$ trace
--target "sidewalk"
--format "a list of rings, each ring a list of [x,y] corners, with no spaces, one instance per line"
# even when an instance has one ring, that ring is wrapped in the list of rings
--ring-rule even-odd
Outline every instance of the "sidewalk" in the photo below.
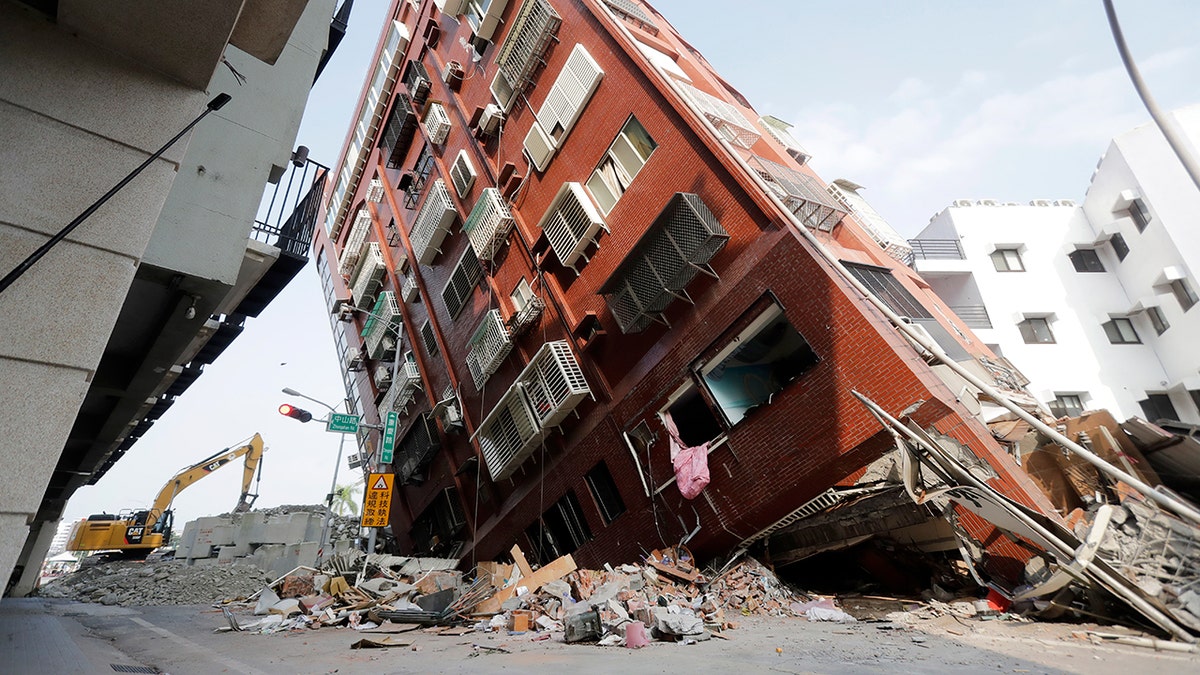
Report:
[[[129,609],[72,603],[56,602],[39,598],[5,598],[0,603],[0,643],[4,657],[2,671],[15,675],[59,673],[157,672],[116,649],[103,637],[95,636],[73,617],[82,612],[92,615],[114,615],[132,613]]]

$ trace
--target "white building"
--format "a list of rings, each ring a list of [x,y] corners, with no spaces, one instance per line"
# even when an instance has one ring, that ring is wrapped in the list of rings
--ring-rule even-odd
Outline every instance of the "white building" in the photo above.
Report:
[[[1147,124],[1115,138],[1099,164],[1082,206],[1068,200],[1037,200],[1024,204],[961,200],[937,214],[913,242],[916,268],[991,348],[1009,358],[1031,380],[1030,391],[1056,414],[1076,414],[1082,409],[1106,408],[1118,415],[1200,423],[1200,315],[1196,272],[1200,270],[1200,231],[1196,227],[1196,214],[1200,212],[1200,195],[1154,125]],[[1200,146],[1200,105],[1174,113],[1196,146]]]

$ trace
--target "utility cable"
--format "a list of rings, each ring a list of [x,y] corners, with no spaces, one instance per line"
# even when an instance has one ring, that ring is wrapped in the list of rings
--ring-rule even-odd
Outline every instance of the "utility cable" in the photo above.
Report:
[[[125,177],[19,264],[0,281],[0,294],[10,286],[60,242],[164,153],[209,114],[224,107],[231,99],[230,94],[220,93],[208,103],[205,110]]]
[[[1117,18],[1112,0],[1103,0],[1106,14],[1121,60],[1139,97],[1194,184],[1200,190],[1200,164],[1192,153],[1189,142],[1180,132],[1178,125],[1161,110],[1149,91],[1130,53]]]

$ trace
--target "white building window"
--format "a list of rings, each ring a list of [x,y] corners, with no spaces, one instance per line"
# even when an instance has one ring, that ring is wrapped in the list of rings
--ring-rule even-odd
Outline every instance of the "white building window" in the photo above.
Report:
[[[1161,335],[1169,329],[1170,325],[1160,308],[1155,306],[1147,307],[1146,313],[1157,335]]]
[[[997,248],[990,256],[996,271],[1003,272],[1021,272],[1025,271],[1022,258],[1019,249],[1015,248]]]
[[[1132,322],[1129,318],[1117,317],[1103,324],[1103,328],[1111,344],[1140,344],[1141,340],[1137,334]]]
[[[1143,200],[1139,198],[1135,198],[1130,203],[1128,211],[1129,216],[1134,222],[1139,232],[1143,232],[1148,226],[1151,220],[1151,215]]]
[[[1021,335],[1026,344],[1052,344],[1057,343],[1051,329],[1049,317],[1032,317],[1026,319],[1018,324]]]
[[[1048,404],[1052,415],[1056,418],[1067,417],[1076,417],[1082,414],[1084,410],[1084,405],[1082,396],[1078,394],[1068,393],[1056,393],[1055,399]]]
[[[1175,279],[1170,282],[1170,288],[1180,305],[1182,310],[1186,312],[1197,303],[1198,299],[1196,294],[1186,279]]]
[[[1094,249],[1077,249],[1069,254],[1070,259],[1076,272],[1085,273],[1105,272],[1105,269],[1097,253]]]

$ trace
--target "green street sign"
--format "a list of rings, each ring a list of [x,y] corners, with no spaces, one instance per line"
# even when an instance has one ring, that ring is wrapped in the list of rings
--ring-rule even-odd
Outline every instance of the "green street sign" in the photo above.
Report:
[[[327,425],[327,432],[352,433],[357,433],[360,422],[360,416],[348,414],[331,413]]]
[[[386,413],[385,423],[381,446],[380,462],[384,464],[389,464],[393,462],[394,448],[396,438],[398,419],[398,415],[395,411]]]

